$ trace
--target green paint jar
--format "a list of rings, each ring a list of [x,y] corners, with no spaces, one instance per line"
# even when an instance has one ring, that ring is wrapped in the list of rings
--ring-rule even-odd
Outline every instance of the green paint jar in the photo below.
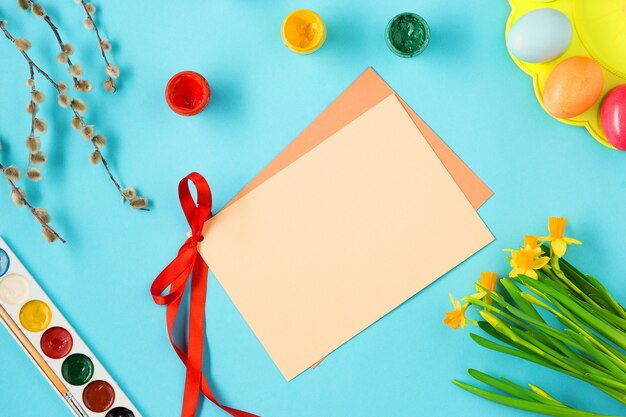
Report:
[[[388,46],[392,52],[399,56],[407,58],[416,56],[425,50],[430,40],[430,30],[426,21],[420,16],[414,13],[408,12],[399,14],[391,19],[386,28],[385,38]]]

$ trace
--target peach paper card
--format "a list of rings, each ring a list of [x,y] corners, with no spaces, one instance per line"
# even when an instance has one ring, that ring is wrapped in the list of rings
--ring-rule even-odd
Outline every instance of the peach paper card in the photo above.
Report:
[[[395,95],[390,95],[351,123],[224,209],[207,222],[199,251],[285,378],[292,379],[492,241],[493,237],[461,190],[421,134]]]
[[[391,94],[395,94],[394,90],[377,74],[373,68],[369,67],[294,140],[226,205],[232,204],[248,192],[318,145],[347,124],[358,117]],[[493,193],[481,180],[411,108],[398,96],[402,105],[433,150],[462,190],[472,205],[476,210],[491,197]]]

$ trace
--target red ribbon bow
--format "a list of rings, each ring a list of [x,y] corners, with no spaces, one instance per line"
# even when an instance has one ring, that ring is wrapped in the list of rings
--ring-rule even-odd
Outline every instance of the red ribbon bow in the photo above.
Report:
[[[176,258],[158,275],[151,287],[151,293],[155,302],[160,305],[166,305],[166,317],[169,339],[176,352],[187,368],[181,417],[195,417],[198,399],[200,391],[215,404],[234,417],[259,417],[250,413],[225,406],[219,403],[213,394],[202,372],[206,292],[209,268],[197,251],[197,244],[203,240],[202,232],[205,222],[212,217],[212,195],[208,182],[198,173],[194,172],[181,180],[178,189],[181,205],[191,229],[191,235],[181,247]],[[173,341],[172,332],[182,297],[190,275],[191,275],[191,288],[187,353]],[[192,197],[188,181],[192,182],[197,190],[197,206]],[[168,295],[162,294],[170,287]]]

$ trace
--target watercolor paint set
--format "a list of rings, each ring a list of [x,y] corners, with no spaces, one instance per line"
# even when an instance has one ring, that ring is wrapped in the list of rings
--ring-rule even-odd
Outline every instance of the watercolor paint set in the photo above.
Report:
[[[141,415],[79,336],[4,241],[0,237],[0,318],[7,329],[65,401],[70,409],[79,417],[141,417]]]

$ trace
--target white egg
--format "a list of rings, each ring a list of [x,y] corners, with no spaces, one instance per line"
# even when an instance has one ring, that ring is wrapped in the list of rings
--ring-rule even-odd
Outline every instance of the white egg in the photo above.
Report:
[[[520,60],[531,63],[539,63],[551,61],[564,53],[571,43],[573,32],[572,25],[568,18],[560,11],[549,8],[543,8],[529,12],[518,19],[511,28],[508,35],[507,44],[509,51]]]

